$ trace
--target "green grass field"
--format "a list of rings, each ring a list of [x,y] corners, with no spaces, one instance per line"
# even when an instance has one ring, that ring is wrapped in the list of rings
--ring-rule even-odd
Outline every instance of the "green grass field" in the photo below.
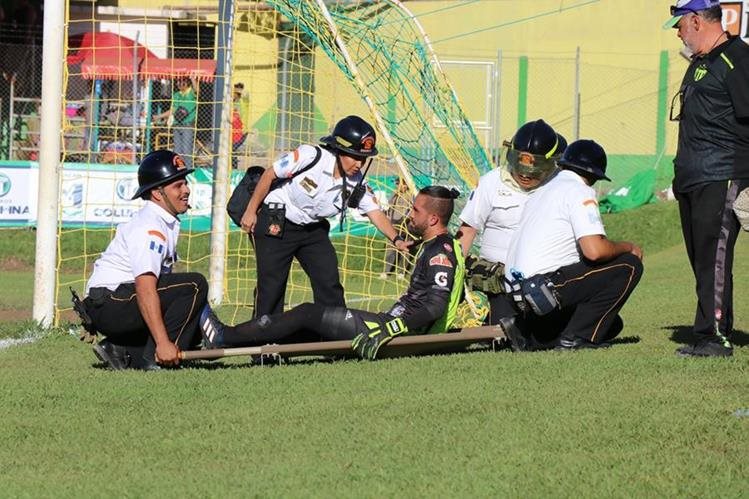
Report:
[[[621,342],[606,351],[516,354],[504,351],[387,360],[375,362],[344,361],[332,363],[301,361],[276,367],[250,367],[244,359],[200,364],[188,369],[152,373],[107,371],[98,368],[91,351],[61,326],[34,342],[0,349],[0,484],[3,497],[210,497],[231,496],[286,497],[614,496],[749,497],[749,301],[743,298],[749,290],[749,239],[743,233],[738,242],[735,270],[736,350],[732,359],[679,359],[672,352],[686,337],[694,312],[693,281],[680,240],[675,209],[671,203],[605,218],[610,237],[640,240],[645,250],[645,276],[623,311],[625,326]],[[22,269],[3,274],[13,281],[0,289],[0,308],[21,310],[31,297],[32,272]],[[31,322],[1,324],[0,339],[39,334]],[[34,251],[21,244],[21,254]]]

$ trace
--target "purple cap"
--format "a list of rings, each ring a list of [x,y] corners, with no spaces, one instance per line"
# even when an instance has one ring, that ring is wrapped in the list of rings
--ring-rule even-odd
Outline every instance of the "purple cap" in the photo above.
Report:
[[[690,13],[694,13],[714,7],[720,6],[720,0],[677,0],[676,5],[670,6],[670,11],[672,16],[663,26],[664,29],[674,28],[683,15]]]

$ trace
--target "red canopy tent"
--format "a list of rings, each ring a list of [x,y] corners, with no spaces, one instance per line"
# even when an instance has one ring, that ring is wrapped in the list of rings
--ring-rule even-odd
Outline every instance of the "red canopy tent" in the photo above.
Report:
[[[161,59],[145,47],[128,38],[110,32],[90,32],[70,37],[69,48],[73,53],[67,56],[68,65],[81,64],[81,76],[86,79],[107,79],[111,80],[132,79],[134,75],[134,68],[138,72],[137,76],[146,79],[172,79],[183,76],[194,78],[204,81],[213,81],[216,68],[216,61],[207,59]]]
[[[213,81],[216,68],[216,61],[209,59],[161,59],[148,57],[143,62],[140,69],[140,76],[144,78],[157,79],[171,79],[183,76],[199,79],[201,81]]]
[[[89,32],[73,36],[69,38],[69,50],[76,51],[66,57],[69,65],[81,64],[81,72],[83,77],[87,79],[132,79],[134,75],[133,69],[139,67],[143,59],[157,57],[145,47],[128,38],[110,32]]]

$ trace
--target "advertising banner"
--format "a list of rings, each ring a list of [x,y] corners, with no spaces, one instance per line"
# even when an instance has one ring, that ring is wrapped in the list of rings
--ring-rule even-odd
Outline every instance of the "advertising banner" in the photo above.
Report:
[[[60,214],[62,227],[101,226],[113,226],[128,220],[143,206],[144,200],[131,200],[138,187],[137,166],[70,163],[64,165],[60,190]],[[36,162],[0,162],[0,226],[16,226],[35,225],[38,187],[38,166]],[[208,232],[211,227],[213,173],[210,168],[200,168],[187,177],[191,191],[190,199],[191,209],[184,215],[180,216],[182,231]],[[357,210],[348,210],[345,223],[341,231],[338,217],[331,217],[331,236],[350,234],[359,235],[375,233],[377,229]],[[387,210],[387,193],[394,185],[394,177],[368,176],[368,180],[381,207]],[[231,171],[230,193],[243,177],[245,171]],[[229,222],[229,230],[239,230],[233,223]]]
[[[28,225],[36,220],[36,199],[38,172],[29,162],[21,162],[17,164],[0,164],[0,225],[6,226],[10,225],[19,226]]]

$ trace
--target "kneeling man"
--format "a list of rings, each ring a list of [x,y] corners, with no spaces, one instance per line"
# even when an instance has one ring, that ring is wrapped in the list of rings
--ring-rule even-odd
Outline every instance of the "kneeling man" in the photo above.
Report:
[[[569,145],[557,164],[561,171],[531,196],[524,209],[518,229],[511,240],[506,267],[507,277],[512,276],[510,293],[521,313],[512,320],[504,320],[503,324],[515,350],[530,350],[539,347],[533,343],[533,334],[539,329],[562,331],[553,345],[562,350],[603,347],[622,330],[623,324],[618,314],[642,275],[642,251],[634,242],[612,241],[606,237],[593,186],[597,180],[609,180],[605,173],[607,161],[604,149],[593,140],[579,140]]]

